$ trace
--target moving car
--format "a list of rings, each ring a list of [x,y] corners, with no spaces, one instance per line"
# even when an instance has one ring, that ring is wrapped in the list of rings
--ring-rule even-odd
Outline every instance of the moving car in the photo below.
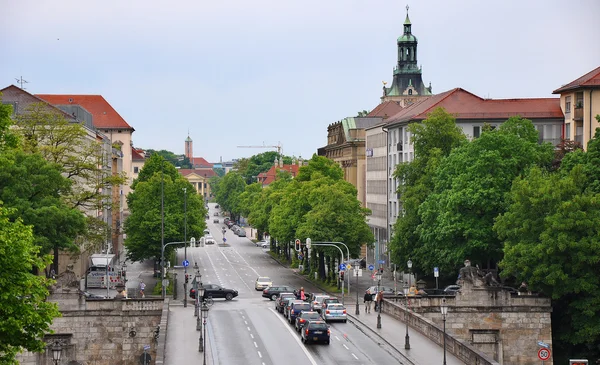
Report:
[[[458,285],[449,285],[445,287],[443,291],[444,294],[454,294],[460,290],[462,286]]]
[[[219,223],[219,219],[218,218],[214,218],[216,219],[213,219],[213,223]]]
[[[325,322],[332,321],[341,321],[345,323],[347,322],[347,314],[346,309],[343,304],[339,303],[328,303],[324,309],[321,314],[322,317]]]
[[[323,321],[310,321],[303,329],[301,332],[301,340],[306,344],[310,342],[323,342],[326,344],[330,344],[330,330],[328,325]]]
[[[217,203],[215,206],[216,209],[219,209],[220,207]]]
[[[374,296],[374,299],[379,287],[379,290],[383,290],[383,295],[384,297],[393,296],[397,295],[394,289],[394,287],[382,286],[372,286],[367,289],[371,292],[370,293]],[[401,288],[398,290],[401,291]],[[404,294],[399,294],[402,295]]]
[[[208,297],[212,297],[214,299],[223,298],[229,301],[238,296],[238,291],[231,289],[227,289],[215,284],[204,284],[203,287],[205,290],[204,296]],[[191,288],[189,294],[191,298],[195,299],[196,295],[195,288]]]
[[[324,298],[321,302],[321,307],[319,311],[319,313],[323,314],[322,313],[324,309],[325,311],[325,309],[329,303],[340,303],[338,299],[339,298],[332,297],[328,297],[330,298]]]
[[[288,320],[290,324],[294,324],[297,316],[303,311],[310,311],[310,304],[303,301],[293,301],[288,311]]]
[[[273,285],[263,290],[262,297],[268,298],[273,301],[277,299],[278,298],[280,293],[289,292],[293,292],[294,289],[292,287],[284,285]]]
[[[242,237],[246,237],[246,232],[243,228],[239,228],[236,232],[237,236]]]
[[[205,244],[216,244],[216,242],[213,236],[211,235],[209,235],[204,237],[205,239]]]
[[[287,299],[295,299],[295,295],[294,294],[290,292],[291,293],[280,293],[279,297],[277,298],[275,306],[276,310],[280,313],[282,313],[287,301]]]
[[[318,312],[312,311],[302,311],[296,318],[295,324],[295,328],[299,333],[305,325],[310,321],[316,321],[321,320],[321,318]]]
[[[321,304],[322,304],[322,300],[326,298],[328,298],[331,296],[324,294],[311,294],[310,299],[311,306],[313,311],[315,311],[320,312]]]
[[[219,216],[219,213],[218,212],[214,212],[213,216],[214,215],[215,216]]]
[[[258,290],[263,290],[271,286],[272,286],[272,280],[268,277],[258,277],[255,282],[255,290],[260,291]]]

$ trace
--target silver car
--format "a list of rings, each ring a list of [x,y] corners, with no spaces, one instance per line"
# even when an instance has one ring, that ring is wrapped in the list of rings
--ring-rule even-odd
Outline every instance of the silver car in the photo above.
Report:
[[[347,322],[347,314],[346,309],[344,305],[340,303],[329,303],[322,311],[321,316],[325,322],[334,321],[341,321],[345,323]]]

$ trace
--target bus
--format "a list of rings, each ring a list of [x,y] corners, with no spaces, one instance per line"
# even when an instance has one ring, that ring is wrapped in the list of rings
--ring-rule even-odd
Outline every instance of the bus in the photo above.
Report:
[[[123,284],[123,279],[121,271],[116,268],[117,263],[115,254],[94,254],[90,256],[89,267],[86,274],[86,289],[93,288],[106,288],[108,282],[111,288],[114,288],[118,284]]]

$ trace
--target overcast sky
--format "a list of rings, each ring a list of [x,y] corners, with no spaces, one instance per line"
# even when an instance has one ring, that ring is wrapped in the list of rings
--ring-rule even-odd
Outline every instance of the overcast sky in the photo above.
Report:
[[[238,145],[282,145],[284,154],[308,158],[327,142],[327,125],[363,110],[371,110],[379,103],[383,80],[391,84],[397,54],[396,40],[402,33],[407,3],[389,0],[177,0],[171,1],[127,0],[0,0],[0,88],[16,83],[15,78],[24,77],[28,92],[55,94],[102,94],[134,129],[134,146],[145,149],[164,149],[183,155],[188,129],[194,142],[194,154],[212,162],[253,155],[270,149],[242,149]],[[459,86],[479,96],[493,98],[552,97],[551,91],[600,66],[600,0],[517,0],[488,1],[408,0],[413,33],[418,39],[418,55],[425,84],[432,83],[434,94]]]

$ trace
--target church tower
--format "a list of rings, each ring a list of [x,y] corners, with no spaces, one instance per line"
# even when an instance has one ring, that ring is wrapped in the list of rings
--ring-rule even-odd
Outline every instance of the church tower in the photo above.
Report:
[[[188,137],[185,140],[185,147],[184,152],[185,150],[185,156],[189,159],[192,164],[193,162],[193,142],[188,133]]]
[[[418,39],[412,34],[411,23],[408,14],[409,7],[407,6],[407,13],[404,25],[404,34],[397,39],[397,46],[398,60],[393,72],[393,81],[391,87],[387,88],[384,82],[382,101],[395,101],[399,102],[401,106],[406,107],[413,103],[419,98],[428,97],[432,95],[431,83],[427,88],[423,83],[421,66],[420,68],[417,63],[417,53]]]

